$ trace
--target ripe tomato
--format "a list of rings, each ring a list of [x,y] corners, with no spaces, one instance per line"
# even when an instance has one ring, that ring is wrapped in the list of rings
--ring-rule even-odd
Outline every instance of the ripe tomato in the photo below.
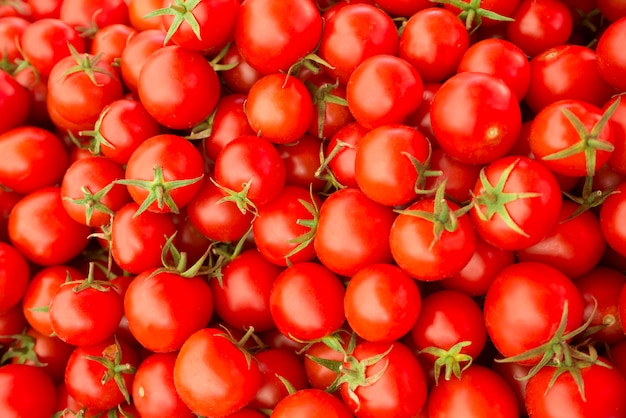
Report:
[[[68,262],[80,253],[87,245],[91,228],[75,221],[68,215],[63,206],[60,187],[46,187],[30,193],[17,203],[10,214],[8,230],[11,243],[29,260],[40,265],[47,266]]]
[[[286,268],[276,279],[272,287],[270,295],[270,311],[277,328],[285,335],[298,341],[310,341],[323,338],[337,331],[345,321],[345,317],[343,303],[345,292],[344,286],[337,275],[327,268],[320,264],[312,262],[301,262]]]
[[[601,76],[613,87],[621,91],[626,90],[626,84],[623,77],[626,76],[626,56],[623,52],[622,48],[619,47],[618,40],[623,38],[626,31],[626,15],[610,24],[601,35],[596,48],[596,52],[598,59],[598,69]]]
[[[395,265],[387,264],[374,264],[360,270],[349,280],[344,298],[344,307],[346,319],[350,328],[365,340],[387,342],[396,340],[408,333],[415,323],[421,310],[421,295],[415,280]]]
[[[452,157],[469,164],[486,164],[506,154],[516,141],[521,129],[521,111],[516,97],[508,86],[500,78],[486,73],[464,72],[451,77],[438,89],[433,98],[430,114],[432,127],[438,144]]]
[[[288,418],[296,416],[305,416],[308,418],[349,418],[353,416],[343,403],[334,396],[319,389],[304,389],[296,392],[282,399],[273,409],[272,414],[275,418]]]
[[[240,53],[247,63],[262,74],[269,74],[287,70],[293,65],[315,49],[318,44],[322,30],[322,20],[319,12],[313,0],[285,0],[277,3],[271,0],[247,0],[241,4],[235,28],[235,40]]]
[[[28,90],[6,72],[0,70],[0,111],[4,116],[0,124],[0,134],[4,133],[15,127],[22,126],[27,121],[30,111],[31,105],[31,101]]]
[[[7,310],[20,303],[29,285],[30,277],[30,267],[23,255],[16,249],[8,243],[0,242],[0,312]]]
[[[0,415],[8,417],[41,418],[48,418],[55,412],[56,400],[56,389],[52,380],[43,369],[35,366],[20,364],[10,364],[0,367]]]
[[[626,256],[626,229],[624,224],[621,220],[626,212],[626,183],[620,183],[607,198],[602,205],[600,209],[599,219],[602,232],[607,243],[612,249],[623,256]]]
[[[213,328],[204,328],[194,333],[185,341],[178,354],[174,368],[174,381],[176,390],[183,401],[194,413],[205,416],[226,416],[243,408],[254,398],[261,384],[261,374],[258,365],[243,348],[231,341],[224,330]]]
[[[410,63],[403,59],[392,55],[375,55],[364,60],[354,69],[348,80],[346,90],[346,98],[348,102],[348,108],[358,123],[367,128],[373,128],[388,124],[401,123],[419,107],[423,93],[423,84],[420,74]]]
[[[219,99],[221,87],[215,71],[211,65],[200,52],[172,45],[162,47],[153,52],[145,61],[141,67],[137,87],[139,98],[146,109],[155,120],[166,127],[179,130],[191,128],[208,118],[213,111]]]

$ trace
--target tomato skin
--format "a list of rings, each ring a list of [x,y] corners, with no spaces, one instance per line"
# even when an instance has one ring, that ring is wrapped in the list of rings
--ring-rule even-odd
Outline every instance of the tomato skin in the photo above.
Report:
[[[153,53],[160,49],[164,44],[166,33],[160,29],[147,29],[138,33],[129,39],[124,49],[120,58],[120,71],[122,80],[124,84],[131,92],[137,93],[138,82],[141,70],[148,57]]]
[[[311,96],[304,82],[292,76],[280,73],[266,75],[255,82],[248,93],[245,108],[248,120],[252,129],[260,136],[278,144],[292,143],[305,134],[311,123],[313,114],[312,109],[313,105]]]
[[[22,299],[28,287],[30,279],[30,267],[22,254],[16,249],[8,243],[0,242],[0,312],[7,310],[17,305]]]
[[[3,157],[3,163],[0,167],[0,184],[20,194],[28,194],[44,187],[53,186],[61,180],[69,164],[68,154],[61,140],[55,135],[49,131],[36,126],[20,126],[0,134],[0,153]]]
[[[490,74],[471,72],[455,74],[445,81],[434,95],[430,110],[432,128],[437,142],[448,154],[462,162],[470,164],[485,164],[505,155],[515,143],[521,128],[521,111],[516,97],[508,86],[500,79]],[[454,114],[455,118],[450,118],[449,114]]]
[[[321,205],[317,230],[314,242],[315,251],[319,260],[328,268],[339,275],[352,276],[360,269],[377,262],[388,263],[392,261],[391,251],[389,241],[389,232],[396,216],[391,207],[382,205],[370,199],[360,189],[346,188],[331,194]],[[336,239],[339,234],[341,240]]]
[[[626,84],[623,79],[626,72],[626,58],[619,43],[619,39],[623,39],[623,37],[626,32],[626,15],[609,25],[599,38],[596,50],[598,61],[598,69],[602,77],[612,86],[622,92],[626,90]]]
[[[488,334],[495,346],[502,355],[508,357],[523,353],[544,343],[554,336],[562,317],[564,303],[568,302],[568,312],[565,333],[574,330],[582,324],[584,304],[581,294],[568,277],[556,269],[545,264],[534,262],[519,262],[503,269],[492,283],[487,292],[483,310]],[[523,363],[536,364],[540,358],[532,358]]]
[[[56,390],[52,380],[40,367],[18,364],[10,364],[0,367],[0,404],[0,414],[5,417],[38,418],[49,418],[55,412],[56,400]]]
[[[362,139],[369,130],[356,122],[352,122],[342,127],[328,142],[325,151],[327,157],[336,147],[340,147],[338,151],[329,162],[328,165],[332,173],[339,183],[347,187],[358,188],[355,171],[356,169],[356,150]],[[342,147],[339,142],[347,144]]]
[[[469,212],[477,233],[483,239],[493,245],[508,250],[519,250],[535,244],[542,240],[551,230],[558,219],[562,204],[561,190],[555,177],[543,164],[527,157],[508,156],[495,160],[484,168],[484,175],[488,182],[493,186],[497,184],[505,174],[505,170],[514,165],[507,178],[502,190],[505,195],[511,193],[537,193],[538,195],[525,198],[520,198],[505,204],[504,209],[510,216],[514,223],[524,234],[520,233],[506,223],[501,215],[496,213],[490,218],[481,219],[479,212],[486,215],[486,208],[479,198],[478,203]],[[473,189],[473,195],[486,197],[485,201],[489,201],[490,192],[485,188],[485,184],[479,179]]]
[[[235,41],[238,46],[240,53],[248,64],[264,75],[282,71],[286,71],[300,59],[314,50],[319,41],[322,30],[322,20],[319,12],[313,0],[291,0],[276,2],[269,0],[246,0],[241,5],[235,28]]]
[[[369,341],[391,342],[400,338],[408,332],[418,318],[421,308],[421,295],[415,280],[396,266],[389,264],[373,264],[357,272],[349,281],[344,298],[344,309],[348,325],[363,339]]]
[[[28,90],[6,72],[2,71],[0,74],[0,110],[4,116],[0,124],[0,134],[8,131],[16,127],[21,126],[27,121],[30,112],[31,102]]]
[[[607,243],[610,247],[622,256],[626,256],[626,229],[622,220],[626,213],[626,182],[622,182],[616,187],[613,192],[603,203],[600,209],[599,221],[602,232]]]
[[[153,353],[144,359],[138,367],[133,381],[132,392],[133,403],[142,417],[147,418],[156,418],[162,416],[168,416],[180,418],[194,418],[193,414],[179,397],[174,386],[174,370],[177,353]]]
[[[328,336],[339,329],[345,320],[345,316],[343,304],[345,290],[342,283],[337,275],[327,268],[320,264],[312,262],[301,262],[285,269],[275,280],[270,293],[270,311],[277,328],[285,335],[299,341],[309,341]]]
[[[551,367],[546,367],[540,370],[534,377],[530,378],[526,387],[526,408],[530,417],[535,418],[554,418],[566,415],[573,418],[593,417],[604,418],[623,416],[626,412],[626,379],[616,368],[609,363],[609,368],[596,364],[581,369],[581,373],[586,401],[582,399],[577,386],[571,374],[567,372],[560,374],[549,390],[547,389],[555,370]],[[604,363],[608,360],[600,358]]]
[[[439,385],[433,388],[429,395],[427,406],[429,418],[439,418],[471,414],[472,417],[481,418],[495,417],[502,418],[518,418],[519,414],[515,395],[502,378],[492,370],[480,365],[473,365],[464,371],[460,379],[453,378],[449,380],[440,381]],[[466,401],[471,398],[471,402]]]
[[[398,48],[399,40],[396,27],[390,16],[372,4],[356,3],[345,5],[329,16],[325,15],[325,22],[318,52],[321,58],[328,62],[332,67],[327,71],[333,79],[337,78],[342,85],[347,84],[350,76],[359,64],[369,57],[381,54],[396,55]]]
[[[423,84],[420,74],[410,63],[403,59],[392,55],[377,55],[365,59],[356,67],[349,77],[346,88],[346,97],[349,109],[357,122],[363,126],[370,129],[388,124],[401,123],[419,107],[423,93]]]
[[[420,365],[411,350],[401,343],[396,341],[387,343],[383,342],[365,342],[357,344],[352,355],[355,359],[361,361],[384,353],[391,349],[381,360],[374,364],[366,367],[365,377],[373,376],[385,367],[384,372],[380,378],[373,384],[359,387],[354,391],[360,402],[359,406],[350,396],[347,382],[340,385],[341,396],[345,404],[357,418],[370,418],[386,416],[404,417],[408,418],[416,416],[425,404],[427,396],[426,380]]]
[[[441,280],[458,272],[469,262],[475,251],[476,234],[470,218],[465,214],[458,216],[457,228],[452,231],[444,230],[439,238],[434,235],[434,221],[411,215],[409,211],[422,211],[432,214],[435,209],[435,197],[416,201],[406,209],[407,213],[400,213],[394,221],[390,231],[389,238],[391,251],[394,261],[414,278],[423,281]],[[449,211],[457,211],[460,207],[452,202],[445,201]]]
[[[302,389],[284,398],[276,406],[273,410],[272,415],[277,418],[286,418],[296,416],[305,416],[309,418],[349,418],[353,416],[343,403],[334,396],[318,389]]]
[[[47,266],[65,263],[79,254],[87,245],[91,228],[76,222],[66,212],[62,203],[60,187],[46,187],[38,190],[26,196],[16,204],[10,216],[8,229],[11,242],[28,260],[40,265]]]
[[[124,296],[124,311],[128,321],[130,331],[141,345],[153,352],[172,352],[180,349],[184,342],[195,332],[205,327],[209,322],[213,313],[213,298],[211,290],[206,280],[198,276],[187,278],[176,273],[165,271],[156,273],[154,269],[149,269],[137,275],[130,284]]]
[[[360,141],[356,151],[355,162],[355,177],[358,187],[370,198],[375,201],[388,206],[401,206],[409,203],[417,198],[416,185],[421,179],[412,159],[413,158],[424,164],[428,158],[431,146],[428,140],[417,130],[405,125],[384,125],[373,129],[364,135]]]
[[[281,144],[277,145],[277,149],[285,164],[286,172],[286,176],[285,185],[301,186],[306,189],[312,189],[313,192],[318,193],[324,189],[326,182],[321,176],[317,176],[317,172],[320,167],[320,150],[322,147],[322,140],[307,133],[300,138],[295,143],[289,144]]]
[[[139,74],[137,89],[140,100],[152,117],[161,124],[172,129],[188,129],[205,120],[212,113],[219,99],[221,86],[215,71],[208,61],[199,52],[172,45],[159,48],[146,59]]]
[[[417,12],[410,17],[403,29],[399,44],[399,56],[407,61],[416,68],[424,82],[441,82],[453,75],[456,71],[462,56],[468,48],[470,43],[470,36],[462,21],[455,14],[445,8],[429,7]],[[446,36],[441,36],[443,32]]]
[[[166,213],[157,213],[145,211],[136,217],[132,217],[140,207],[134,201],[125,205],[116,212],[111,227],[111,252],[113,259],[118,266],[129,273],[138,274],[146,270],[162,266],[161,253],[165,241],[175,233],[176,227],[170,215]]]
[[[243,351],[224,335],[225,331],[213,328],[204,328],[191,335],[182,346],[175,363],[174,370],[174,381],[177,392],[185,404],[195,413],[206,416],[226,416],[243,408],[254,398],[261,384],[261,375],[257,362],[252,359],[249,364]]]

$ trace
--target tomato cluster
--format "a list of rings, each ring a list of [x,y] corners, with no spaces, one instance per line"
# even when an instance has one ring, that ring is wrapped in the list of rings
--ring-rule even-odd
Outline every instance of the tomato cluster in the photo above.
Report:
[[[3,418],[96,417],[191,418],[196,417],[519,418],[626,418],[626,6],[617,0],[0,0],[0,414]]]

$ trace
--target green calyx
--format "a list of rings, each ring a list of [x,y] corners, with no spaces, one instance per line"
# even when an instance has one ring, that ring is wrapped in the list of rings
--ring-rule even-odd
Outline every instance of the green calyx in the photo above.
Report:
[[[137,368],[127,363],[122,363],[122,350],[116,336],[115,339],[115,343],[106,347],[102,354],[102,357],[92,356],[86,356],[85,358],[91,361],[94,361],[102,365],[106,370],[101,379],[103,385],[107,383],[111,380],[114,380],[117,386],[123,395],[127,403],[131,403],[129,392],[123,377],[126,374],[134,374]]]
[[[339,385],[343,384],[347,384],[348,389],[347,393],[350,398],[357,406],[357,412],[360,405],[360,400],[356,392],[357,388],[370,386],[374,384],[384,376],[388,366],[388,362],[386,359],[383,366],[378,372],[371,376],[367,376],[367,372],[368,368],[375,365],[384,360],[387,355],[391,352],[394,346],[390,345],[389,349],[382,353],[362,360],[359,360],[350,355],[348,355],[340,370]]]
[[[584,345],[584,349],[578,346],[573,346],[569,343],[574,337],[582,335],[586,332],[593,319],[593,314],[589,316],[588,320],[578,328],[566,333],[566,329],[568,317],[568,301],[566,300],[563,307],[563,311],[559,326],[552,338],[545,343],[537,347],[520,354],[502,359],[496,359],[497,362],[506,363],[513,363],[522,362],[540,357],[540,361],[530,369],[526,376],[520,379],[525,380],[532,378],[544,367],[553,367],[555,371],[547,388],[546,393],[550,390],[557,378],[564,373],[570,373],[577,385],[580,394],[583,400],[585,399],[584,384],[580,370],[595,364],[605,367],[611,367],[598,359],[598,355],[593,345]]]
[[[338,81],[333,84],[329,83],[324,83],[319,86],[317,86],[310,82],[305,83],[308,89],[311,93],[313,105],[316,107],[317,113],[317,128],[318,136],[321,140],[324,138],[323,131],[326,118],[326,108],[328,104],[333,104],[341,106],[349,106],[346,99],[333,94],[332,91],[340,85]]]
[[[460,0],[430,0],[437,3],[448,4],[461,10],[460,14],[458,15],[461,20],[465,22],[466,29],[472,33],[482,25],[483,18],[487,18],[495,21],[504,22],[515,21],[512,18],[481,8],[481,0],[471,0],[467,2]]]
[[[153,180],[123,179],[117,180],[113,183],[142,188],[149,191],[149,193],[132,217],[137,217],[151,206],[155,201],[159,210],[163,210],[166,206],[172,213],[179,214],[179,209],[170,193],[173,190],[194,184],[201,180],[205,176],[202,175],[192,179],[165,181],[162,166],[156,165],[154,168],[154,176]]]
[[[425,188],[427,179],[431,177],[439,177],[444,173],[440,170],[430,170],[430,163],[432,152],[432,147],[430,141],[428,141],[429,151],[428,156],[424,162],[419,161],[416,157],[406,152],[401,153],[410,160],[417,174],[416,182],[414,188],[415,193],[419,195],[429,194],[437,191],[436,189],[426,190]]]
[[[586,172],[587,176],[593,176],[599,167],[596,167],[596,153],[599,151],[612,152],[614,148],[613,144],[601,138],[600,136],[610,119],[617,109],[620,102],[619,96],[612,105],[604,112],[602,116],[589,132],[581,120],[568,109],[563,108],[561,111],[576,130],[580,138],[579,141],[564,149],[543,157],[542,159],[546,161],[563,159],[581,153],[585,155]]]
[[[12,344],[0,358],[0,365],[6,364],[10,361],[19,364],[24,364],[28,363],[33,364],[38,367],[45,367],[47,364],[40,361],[36,352],[35,351],[35,338],[27,334],[15,334],[17,335],[4,336],[0,336],[0,338],[14,340]]]
[[[298,200],[301,205],[308,211],[312,218],[304,219],[299,219],[295,222],[301,226],[308,228],[308,231],[297,237],[289,241],[290,244],[297,244],[297,246],[288,253],[285,257],[288,266],[291,265],[289,258],[301,251],[313,242],[316,232],[319,219],[319,208],[314,197],[312,188],[310,188],[310,194],[311,200],[310,202],[303,199]]]
[[[106,186],[95,193],[93,193],[85,186],[80,187],[84,197],[73,199],[74,198],[64,197],[63,199],[78,205],[85,206],[85,218],[87,225],[91,226],[91,219],[95,210],[108,214],[111,218],[114,213],[109,207],[102,203],[102,200],[110,190],[114,187],[115,183],[111,183]]]
[[[113,79],[117,78],[111,73],[104,68],[97,66],[102,54],[98,54],[94,56],[86,53],[82,54],[78,53],[72,44],[68,43],[67,45],[71,55],[77,64],[69,68],[61,75],[60,80],[72,74],[83,72],[95,86],[102,87],[102,84],[99,84],[95,78],[97,73],[106,75]]]
[[[394,212],[404,215],[418,217],[433,223],[433,240],[430,246],[431,249],[441,238],[444,232],[453,232],[457,230],[458,226],[458,218],[468,212],[472,205],[465,206],[455,210],[451,210],[445,195],[445,189],[446,181],[444,180],[437,188],[434,198],[434,206],[432,212],[421,210],[397,210]]]
[[[201,0],[175,0],[169,6],[155,10],[143,17],[147,19],[158,16],[173,15],[174,18],[168,30],[163,44],[166,45],[184,22],[186,22],[191,28],[197,39],[201,40],[200,26],[196,18],[191,11],[199,4]]]
[[[115,150],[115,146],[105,139],[101,132],[101,128],[103,120],[106,115],[110,110],[110,106],[107,105],[101,112],[97,120],[94,125],[93,130],[88,130],[80,131],[79,134],[82,137],[89,138],[89,142],[87,143],[86,147],[93,155],[101,155],[101,146],[104,145]],[[85,147],[69,130],[68,133],[72,141],[82,148],[86,148]]]
[[[435,357],[434,365],[434,376],[435,382],[437,385],[443,368],[444,371],[444,376],[445,380],[450,380],[453,374],[458,379],[460,379],[462,372],[471,366],[473,359],[470,355],[462,353],[463,348],[471,345],[471,341],[463,341],[454,345],[448,350],[433,346],[424,348],[418,353],[423,354],[427,354]],[[461,369],[461,363],[465,363],[465,364]]]
[[[334,190],[342,189],[346,187],[338,181],[329,166],[330,162],[341,151],[343,147],[345,147],[354,149],[354,146],[338,139],[336,144],[326,157],[324,150],[324,144],[322,143],[320,147],[319,160],[320,158],[320,165],[314,174],[315,178],[325,181],[326,184],[322,191],[323,194],[328,194]]]
[[[72,286],[72,292],[79,293],[88,289],[93,289],[100,292],[109,292],[115,285],[108,280],[94,280],[95,262],[89,262],[89,271],[87,276],[84,280],[74,281],[69,281],[70,276],[68,272],[68,281],[64,282],[61,286]]]
[[[255,216],[259,214],[255,204],[247,197],[253,180],[253,178],[242,184],[242,191],[236,191],[221,185],[215,180],[213,178],[209,179],[226,195],[216,203],[221,203],[229,201],[234,203],[243,215],[249,212],[253,213]]]
[[[518,159],[508,166],[502,173],[498,181],[495,185],[491,184],[487,178],[484,168],[480,171],[479,178],[481,185],[481,190],[479,194],[474,196],[470,205],[476,209],[476,213],[480,220],[484,221],[488,221],[492,219],[497,213],[510,229],[523,236],[528,238],[528,234],[512,219],[510,214],[506,208],[507,204],[515,201],[521,199],[540,197],[541,193],[530,192],[518,193],[514,193],[504,192],[504,188],[512,172],[519,160]]]

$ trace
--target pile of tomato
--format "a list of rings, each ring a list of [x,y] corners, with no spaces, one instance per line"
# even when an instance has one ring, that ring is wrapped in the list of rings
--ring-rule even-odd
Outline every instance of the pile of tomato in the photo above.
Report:
[[[4,418],[76,417],[397,418],[613,418],[626,417],[626,2],[617,0],[0,0],[0,416]]]

